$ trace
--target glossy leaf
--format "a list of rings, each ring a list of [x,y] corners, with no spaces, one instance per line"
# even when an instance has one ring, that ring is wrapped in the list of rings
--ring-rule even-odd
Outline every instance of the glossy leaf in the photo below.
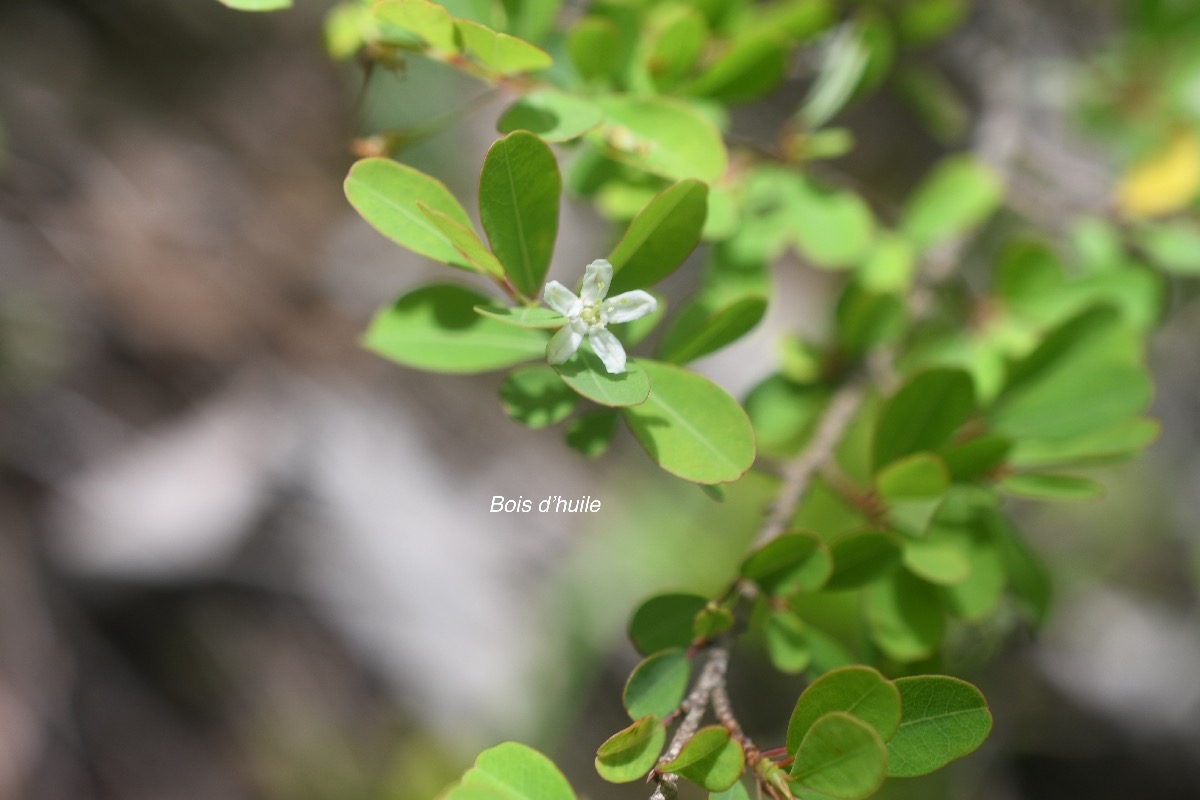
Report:
[[[564,383],[580,395],[604,406],[615,407],[633,406],[644,403],[651,391],[651,382],[645,369],[635,360],[627,361],[625,372],[615,374],[609,373],[598,356],[587,347],[582,347],[564,363],[552,365]]]
[[[975,397],[973,385],[967,373],[953,369],[933,369],[918,374],[905,383],[887,402],[882,409],[874,439],[874,465],[879,469],[906,455],[923,451],[936,451],[945,444],[974,411]]]
[[[834,569],[824,588],[828,591],[835,591],[857,588],[873,582],[890,573],[902,560],[902,546],[896,535],[875,531],[865,531],[844,536],[834,541],[830,546]]]
[[[902,532],[918,535],[924,533],[937,510],[949,486],[949,475],[941,459],[929,453],[915,453],[892,462],[875,476],[875,490],[886,506],[886,515],[889,523]]]
[[[547,366],[541,365],[515,369],[501,385],[499,390],[502,408],[509,417],[531,428],[540,428],[552,425],[566,418],[578,403],[578,396],[566,386],[555,372]]]
[[[467,267],[482,274],[497,278],[504,276],[503,268],[495,257],[483,244],[471,228],[458,222],[448,215],[433,209],[421,202],[417,202],[417,208],[438,230],[464,259]]]
[[[598,103],[606,113],[608,123],[598,136],[614,158],[652,173],[676,180],[691,178],[712,183],[725,172],[727,160],[725,147],[719,132],[709,119],[682,101],[665,97],[632,97],[615,95],[599,99]]]
[[[753,295],[736,299],[724,305],[712,304],[701,299],[683,307],[659,340],[656,355],[662,360],[674,363],[684,364],[713,352],[739,339],[757,325],[766,312],[767,301],[765,296]]]
[[[493,305],[478,306],[474,309],[477,314],[516,327],[532,329],[555,329],[560,328],[567,323],[567,319],[554,310],[543,307],[509,307]]]
[[[722,483],[735,480],[749,469],[755,457],[754,434],[746,415],[734,399],[706,378],[675,366],[653,361],[639,361],[650,378],[651,391],[644,403],[621,410],[635,437],[654,461],[667,471],[684,479],[699,483]]]
[[[459,48],[456,36],[455,22],[447,10],[436,3],[425,0],[383,0],[372,7],[376,18],[385,23],[415,34],[429,45],[446,53],[457,53]]]
[[[666,729],[659,719],[653,716],[645,716],[611,737],[599,747],[595,761],[596,771],[603,779],[613,783],[625,783],[645,778],[654,765],[665,743]]]
[[[711,792],[723,791],[733,786],[741,775],[745,766],[744,754],[740,744],[730,738],[729,730],[719,725],[712,725],[700,729],[686,742],[676,758],[660,766],[661,771],[677,774]]]
[[[651,286],[678,268],[698,243],[704,223],[708,190],[706,185],[696,180],[682,180],[659,193],[637,214],[608,258],[615,271],[610,292],[615,293]]]
[[[542,140],[530,133],[517,131],[494,143],[488,151],[480,176],[479,203],[481,221],[493,251],[515,287],[527,297],[535,296],[541,288],[551,259],[557,230],[561,181],[554,155]]]
[[[901,719],[901,697],[893,683],[871,667],[855,665],[832,670],[811,683],[800,696],[790,718],[786,738],[786,749],[789,755],[795,754],[802,741],[816,722],[830,712],[846,712],[872,727],[884,742],[895,734]]]
[[[567,426],[564,436],[567,445],[587,458],[596,458],[606,451],[616,430],[617,416],[615,412],[606,409],[581,415],[572,420]]]
[[[927,249],[939,243],[967,232],[990,216],[1000,203],[1003,195],[1002,185],[994,172],[980,161],[964,156],[953,156],[942,161],[925,179],[905,204],[900,218],[900,230],[920,249]]]
[[[576,796],[559,770],[548,758],[532,748],[515,742],[504,742],[481,752],[470,769],[465,773],[459,784],[449,790],[444,800],[481,800],[486,797],[502,797],[506,800],[575,800]]]
[[[623,700],[626,709],[632,719],[638,719],[647,715],[660,718],[666,717],[678,707],[686,692],[690,673],[690,662],[684,649],[674,648],[655,653],[639,663],[630,676],[624,689]]]
[[[784,673],[797,674],[808,668],[812,659],[806,635],[806,627],[803,621],[790,610],[771,611],[766,621],[764,631],[769,658],[776,669]]]
[[[503,76],[513,75],[545,69],[552,64],[551,56],[539,48],[519,38],[495,31],[481,24],[465,19],[455,19],[465,52],[486,71]]]
[[[929,773],[976,750],[986,738],[992,728],[992,717],[982,694],[971,684],[947,676],[922,676],[897,679],[895,683],[900,692],[902,704],[902,721],[895,735],[888,743],[888,776],[912,777]]]
[[[743,577],[756,583],[763,592],[769,595],[783,595],[798,591],[815,591],[823,586],[832,573],[833,563],[829,548],[814,535],[803,533],[789,533],[777,537],[755,550],[742,564],[741,573]]]
[[[930,657],[940,643],[945,629],[945,618],[939,596],[932,586],[904,570],[896,570],[891,575],[868,588],[865,593],[866,617],[871,638],[884,653],[897,661],[910,662]]]
[[[548,88],[526,93],[504,111],[497,122],[498,128],[503,134],[525,129],[550,142],[563,142],[577,138],[601,124],[604,118],[603,112],[589,100],[574,94]]]
[[[480,316],[474,312],[474,307],[487,302],[488,298],[469,289],[452,285],[432,285],[410,292],[376,314],[363,338],[363,344],[369,349],[403,365],[435,372],[456,373],[472,373],[489,371],[544,357],[547,337],[543,332],[518,328]]]
[[[350,203],[366,221],[386,237],[419,254],[437,261],[469,269],[473,269],[437,227],[419,208],[418,203],[444,214],[461,225],[470,228],[470,221],[464,209],[441,182],[410,167],[382,158],[368,158],[354,164],[345,181],[345,193]]]
[[[848,713],[833,711],[819,718],[808,731],[797,748],[791,770],[792,779],[803,789],[807,789],[835,798],[865,798],[879,788],[886,774],[888,753],[885,745],[874,728]]]
[[[628,631],[629,638],[637,651],[645,656],[670,648],[687,648],[693,640],[693,623],[697,614],[706,607],[708,601],[700,595],[678,593],[669,593],[652,596],[645,601],[631,614]]]

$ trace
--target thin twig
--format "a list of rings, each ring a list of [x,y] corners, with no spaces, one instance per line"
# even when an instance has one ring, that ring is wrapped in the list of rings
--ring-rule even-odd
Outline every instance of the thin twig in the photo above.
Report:
[[[708,657],[696,683],[684,702],[688,710],[683,720],[677,729],[668,747],[658,761],[659,765],[667,763],[676,758],[684,746],[697,731],[715,690],[723,689],[730,656],[728,648],[723,645],[715,645],[708,650]],[[677,774],[655,772],[658,786],[650,800],[672,800],[676,794]]]

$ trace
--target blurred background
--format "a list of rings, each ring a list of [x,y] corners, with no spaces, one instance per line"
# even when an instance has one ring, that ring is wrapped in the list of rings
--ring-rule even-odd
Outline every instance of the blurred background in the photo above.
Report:
[[[392,72],[331,63],[321,48],[322,1],[272,15],[235,14],[212,0],[11,0],[0,5],[0,797],[4,800],[426,800],[463,770],[482,746],[519,738],[551,753],[583,796],[645,798],[645,787],[603,785],[590,766],[595,747],[624,723],[619,691],[636,658],[623,639],[624,618],[640,598],[662,587],[714,592],[752,536],[771,485],[751,476],[719,504],[653,468],[627,436],[598,462],[584,462],[561,446],[557,431],[526,431],[504,417],[494,396],[501,376],[438,377],[387,364],[356,345],[374,309],[439,271],[372,232],[347,205],[341,190],[354,138],[451,114],[451,123],[418,140],[403,156],[468,198],[504,98],[417,57]],[[998,715],[985,751],[924,781],[892,781],[885,798],[1200,798],[1200,458],[1200,312],[1194,285],[1174,280],[1152,352],[1163,438],[1142,461],[1101,471],[1108,495],[1089,504],[1015,509],[1054,574],[1056,602],[1046,630],[998,641],[982,637],[952,667],[978,682]],[[861,143],[838,167],[883,195],[901,196],[985,104],[1005,109],[1020,130],[1012,204],[1058,236],[1078,213],[1103,213],[1118,168],[1177,106],[1200,121],[1200,14],[1185,3],[1097,0],[975,2],[954,36],[911,56],[946,82],[945,101],[925,119],[894,86],[843,115]],[[737,396],[768,372],[781,330],[822,330],[833,288],[828,276],[781,265],[776,288],[805,310],[805,321],[770,316],[754,336],[698,366]],[[800,691],[750,647],[736,657],[734,700],[751,735],[777,739],[790,711],[769,702]],[[567,280],[608,245],[614,231],[587,206],[567,199],[552,275]],[[601,511],[579,517],[490,513],[491,499],[556,495],[599,498]],[[777,124],[779,111],[765,102],[741,111],[736,125],[749,133]],[[1183,23],[1164,30],[1144,23],[1147,8],[1175,6]]]

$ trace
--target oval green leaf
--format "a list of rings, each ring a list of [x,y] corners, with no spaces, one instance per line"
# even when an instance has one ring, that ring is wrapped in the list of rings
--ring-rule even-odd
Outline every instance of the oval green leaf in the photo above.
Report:
[[[578,396],[566,386],[555,372],[547,366],[541,365],[515,369],[501,385],[499,391],[502,408],[510,418],[530,428],[540,428],[552,425],[566,418],[578,403]]]
[[[662,360],[674,363],[683,364],[714,352],[739,339],[757,325],[766,312],[767,301],[765,296],[752,295],[736,299],[724,305],[717,305],[701,299],[685,306],[674,319],[659,341],[655,354]]]
[[[613,783],[625,783],[644,778],[653,767],[665,743],[666,733],[664,725],[654,716],[645,716],[608,739],[598,749],[595,764],[596,771],[603,779]]]
[[[893,534],[875,531],[866,531],[840,537],[829,546],[833,562],[833,572],[823,588],[828,591],[835,591],[853,589],[869,584],[887,575],[900,563],[902,556],[902,546],[900,540]]]
[[[676,758],[660,766],[661,772],[677,774],[711,792],[719,792],[731,788],[741,775],[745,766],[744,753],[739,743],[731,739],[727,729],[718,724],[699,729],[685,744]]]
[[[481,24],[465,19],[454,19],[465,51],[483,70],[496,75],[507,76],[544,69],[552,64],[551,56],[539,48],[519,38],[495,31]]]
[[[928,176],[907,200],[901,213],[900,230],[920,249],[926,249],[966,232],[983,221],[995,211],[1003,197],[1003,188],[995,172],[982,162],[967,156],[952,156],[942,161]]]
[[[615,95],[597,101],[608,118],[601,130],[588,135],[598,138],[613,157],[646,171],[672,179],[694,178],[711,183],[724,174],[727,164],[727,153],[720,133],[710,120],[683,101],[665,97],[638,97]]]
[[[965,371],[954,369],[931,369],[915,376],[905,383],[885,405],[881,412],[873,443],[874,463],[877,470],[904,456],[921,451],[935,451],[942,447],[975,410],[975,391],[970,377]]]
[[[1103,488],[1093,480],[1084,477],[1046,473],[1022,473],[1006,477],[999,483],[999,488],[1006,493],[1027,499],[1073,501],[1093,498],[1103,493]]]
[[[659,193],[637,214],[608,258],[615,269],[610,292],[617,293],[654,284],[678,268],[699,242],[706,214],[708,187],[698,180],[682,180]]]
[[[464,775],[459,784],[445,795],[445,800],[478,800],[492,792],[494,796],[514,800],[576,800],[576,795],[558,768],[543,754],[525,745],[514,742],[505,742],[482,751],[473,765]]]
[[[477,314],[507,324],[522,328],[539,329],[555,329],[560,328],[568,322],[565,317],[549,308],[539,307],[507,307],[506,306],[478,306],[474,309]]]
[[[886,506],[886,516],[889,523],[899,531],[918,536],[925,532],[942,501],[949,486],[949,474],[941,459],[930,453],[916,453],[892,462],[875,476],[875,490]]]
[[[479,192],[480,219],[493,250],[516,289],[528,297],[535,296],[542,286],[550,261],[557,232],[561,180],[554,155],[543,141],[531,133],[518,131],[494,143],[487,153],[480,177]]]
[[[547,142],[562,142],[572,140],[595,128],[604,121],[604,113],[588,100],[577,95],[551,89],[533,91],[521,97],[504,111],[497,122],[497,129],[504,134],[520,130],[529,131]]]
[[[762,591],[773,596],[789,594],[798,591],[814,591],[822,587],[832,574],[833,562],[829,548],[814,535],[805,533],[786,533],[768,542],[751,554],[742,564],[741,576],[757,584]]]
[[[383,0],[373,5],[373,12],[377,20],[416,35],[430,46],[446,53],[455,53],[459,50],[454,21],[448,11],[439,4],[427,0]]]
[[[649,376],[652,390],[642,405],[622,409],[625,420],[636,438],[653,460],[665,470],[685,480],[708,484],[729,482],[737,479],[749,469],[755,457],[754,435],[748,419],[738,403],[722,389],[704,377],[673,365],[644,360],[639,362]]]
[[[518,328],[479,316],[474,311],[474,306],[487,302],[488,298],[469,289],[452,285],[431,285],[410,292],[379,312],[372,321],[362,340],[364,347],[403,365],[436,372],[467,374],[499,369],[544,356],[547,338],[543,332]]]
[[[687,648],[694,638],[693,623],[696,615],[706,607],[708,601],[700,595],[681,593],[668,593],[653,596],[644,601],[632,614],[629,622],[628,635],[635,649],[644,656],[670,648]]]
[[[901,697],[894,684],[873,668],[856,665],[832,670],[811,683],[800,696],[790,718],[786,736],[786,749],[789,755],[795,754],[806,736],[819,719],[831,712],[842,712],[852,715],[873,728],[882,741],[887,741],[894,735],[901,722]]]
[[[599,357],[587,347],[581,347],[572,357],[562,364],[553,365],[554,369],[565,383],[576,393],[601,405],[612,407],[636,406],[646,401],[651,389],[651,381],[640,362],[630,359],[626,364],[626,372],[615,374],[608,373]]]
[[[771,612],[767,619],[764,631],[768,654],[772,663],[779,671],[790,674],[797,674],[807,669],[811,662],[812,656],[808,643],[805,624],[797,615],[788,610]]]
[[[564,435],[566,444],[586,458],[596,458],[606,451],[616,429],[617,417],[616,412],[606,409],[581,415],[572,420],[568,425]]]
[[[348,200],[363,218],[384,236],[419,254],[438,261],[467,269],[474,269],[430,219],[420,211],[418,204],[423,204],[469,229],[471,224],[465,211],[455,198],[440,181],[412,168],[384,158],[367,158],[354,163],[343,186]]]
[[[891,575],[868,588],[865,595],[867,625],[872,640],[887,656],[901,662],[910,662],[930,657],[940,643],[945,630],[945,616],[939,595],[931,585],[904,570],[896,570]]]
[[[684,649],[672,648],[650,656],[638,664],[630,676],[624,689],[623,700],[626,709],[632,719],[638,719],[647,715],[662,718],[667,716],[677,708],[685,695],[690,675],[690,662]]]
[[[874,728],[848,713],[833,711],[819,718],[808,731],[797,748],[791,772],[794,781],[802,787],[835,798],[855,800],[869,796],[880,786],[886,776],[888,760],[888,749]]]
[[[895,683],[900,693],[902,704],[902,721],[895,735],[888,743],[888,776],[911,777],[927,774],[976,750],[986,738],[992,728],[992,716],[983,695],[972,685],[958,679],[945,676],[921,676],[897,679]]]
[[[502,278],[504,274],[503,268],[497,259],[483,244],[471,228],[458,222],[451,217],[428,206],[421,202],[417,202],[418,209],[446,238],[451,245],[465,260],[465,264],[452,264],[452,266],[460,266],[494,278]]]

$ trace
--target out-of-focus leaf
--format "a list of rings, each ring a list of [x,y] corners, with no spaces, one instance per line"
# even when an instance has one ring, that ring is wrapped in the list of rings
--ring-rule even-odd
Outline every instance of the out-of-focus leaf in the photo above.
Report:
[[[967,156],[954,156],[944,160],[930,173],[907,201],[903,209],[900,221],[900,230],[922,251],[963,233],[984,221],[998,207],[1003,195],[1003,189],[996,174],[981,162]]]
[[[568,416],[578,403],[578,397],[558,376],[550,367],[543,365],[515,369],[500,386],[501,406],[509,417],[531,428],[540,428],[555,424]]]
[[[600,125],[604,118],[603,112],[588,100],[578,95],[551,89],[542,89],[525,94],[506,109],[497,121],[497,127],[503,134],[519,130],[530,131],[545,141],[562,142],[577,138]]]
[[[1131,167],[1121,178],[1115,190],[1115,204],[1119,213],[1128,218],[1144,218],[1164,215],[1183,209],[1200,194],[1200,137],[1191,129],[1183,128],[1174,132],[1161,149]]]

